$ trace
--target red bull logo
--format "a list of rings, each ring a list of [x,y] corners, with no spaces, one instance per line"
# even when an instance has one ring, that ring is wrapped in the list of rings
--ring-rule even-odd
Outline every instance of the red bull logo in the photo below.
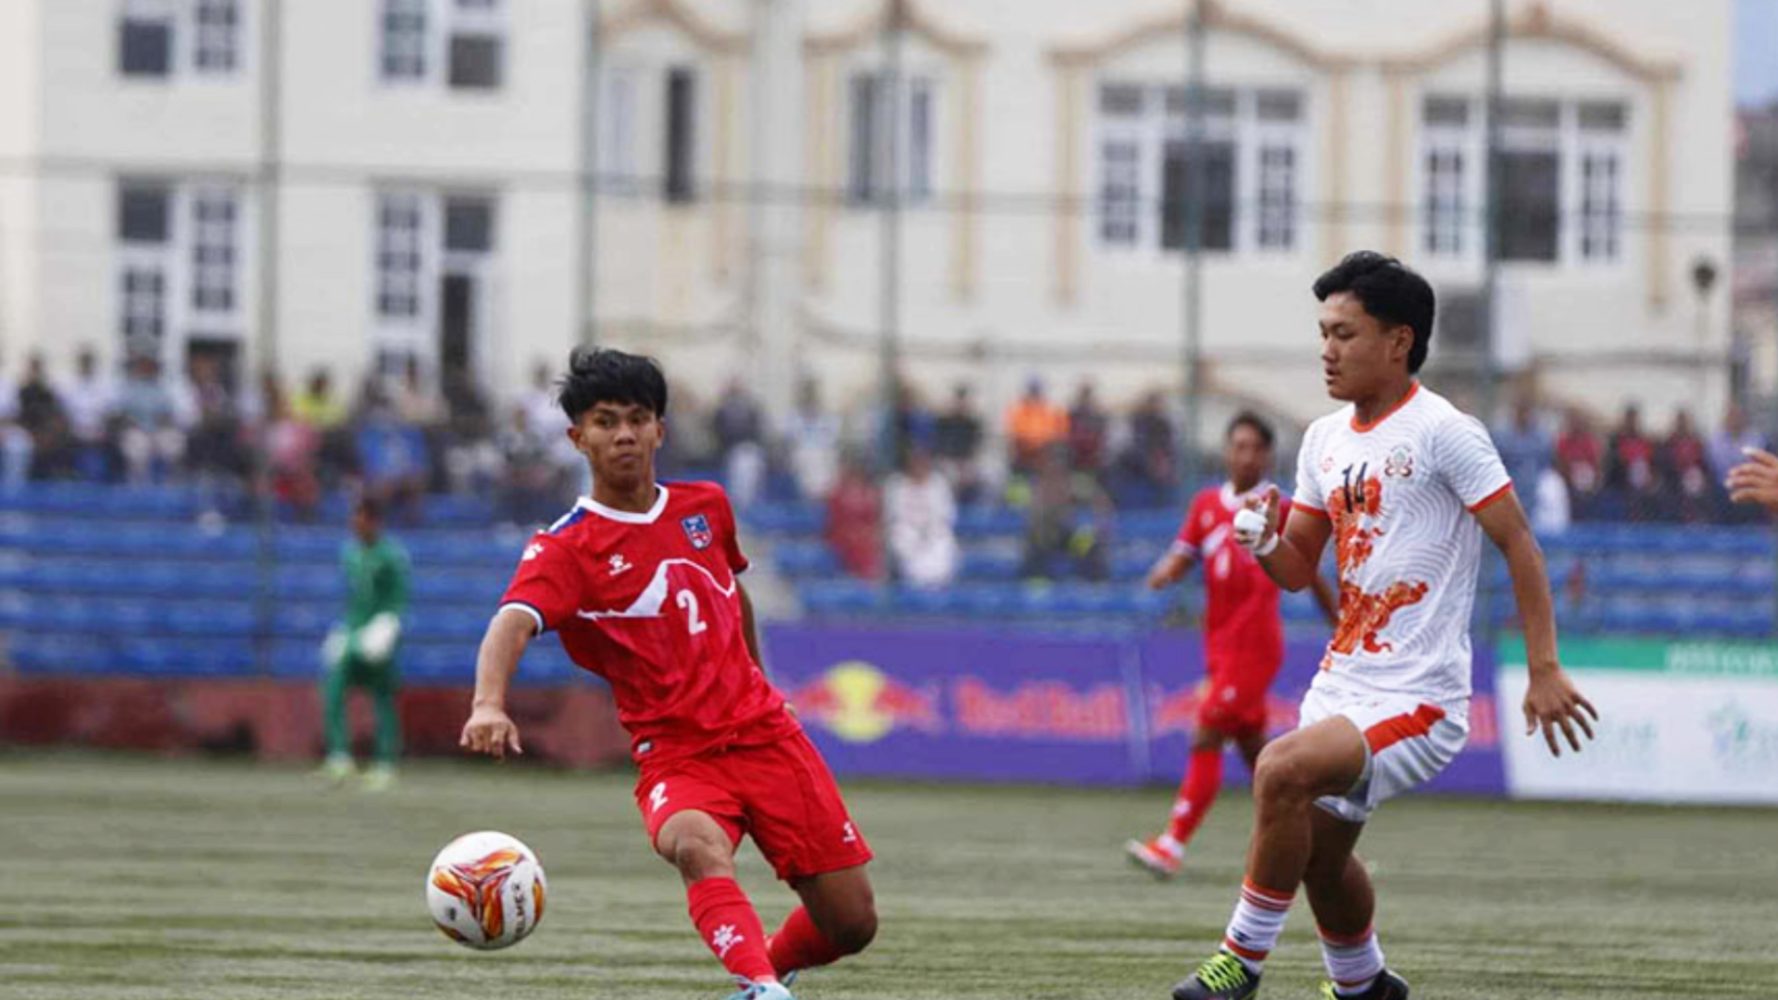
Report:
[[[1096,742],[1121,742],[1128,737],[1128,716],[1122,685],[1101,685],[1079,691],[1062,682],[1026,682],[1002,694],[975,676],[958,679],[954,688],[960,729],[972,735]]]
[[[878,741],[900,727],[933,734],[944,731],[938,686],[916,688],[900,682],[869,663],[857,659],[835,665],[786,695],[801,719],[820,726],[846,742],[867,743]]]

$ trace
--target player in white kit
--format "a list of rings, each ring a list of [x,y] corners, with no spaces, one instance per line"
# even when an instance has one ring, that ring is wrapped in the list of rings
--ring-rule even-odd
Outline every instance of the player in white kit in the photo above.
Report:
[[[1220,950],[1173,990],[1176,1000],[1237,1000],[1252,996],[1300,884],[1317,921],[1329,978],[1322,997],[1406,1000],[1408,984],[1386,968],[1372,923],[1375,899],[1365,867],[1352,852],[1364,825],[1380,802],[1432,779],[1457,755],[1467,738],[1471,661],[1469,627],[1484,533],[1507,559],[1529,655],[1531,682],[1523,706],[1529,736],[1540,726],[1552,754],[1559,754],[1557,730],[1577,752],[1598,714],[1559,667],[1552,602],[1542,554],[1484,425],[1414,379],[1428,352],[1435,306],[1431,285],[1391,257],[1359,251],[1316,281],[1325,382],[1330,396],[1349,405],[1312,423],[1302,443],[1291,515],[1281,526],[1276,488],[1237,518],[1236,535],[1280,586],[1295,592],[1310,584],[1329,538],[1335,541],[1340,587],[1340,622],[1301,710],[1300,728],[1268,745],[1258,760],[1254,781],[1255,819],[1242,894]]]

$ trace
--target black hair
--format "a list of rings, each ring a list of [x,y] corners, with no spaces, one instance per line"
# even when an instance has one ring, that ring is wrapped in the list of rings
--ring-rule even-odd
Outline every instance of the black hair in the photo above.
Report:
[[[1318,300],[1324,301],[1332,295],[1343,292],[1351,293],[1369,314],[1389,326],[1406,325],[1413,331],[1414,339],[1408,361],[1408,372],[1417,373],[1427,359],[1436,307],[1434,291],[1425,279],[1395,258],[1372,251],[1356,251],[1348,255],[1314,281],[1313,292]]]
[[[1275,446],[1275,433],[1270,423],[1254,411],[1245,410],[1236,414],[1230,421],[1224,437],[1231,437],[1238,428],[1245,426],[1254,430],[1260,437],[1265,447],[1269,450]]]
[[[354,502],[354,511],[373,521],[381,522],[383,518],[383,503],[373,495],[360,495]]]
[[[582,414],[601,403],[615,403],[639,405],[651,411],[658,419],[665,416],[668,397],[667,383],[660,367],[654,359],[609,348],[576,348],[570,354],[568,372],[558,383],[558,402],[571,422],[578,422]]]

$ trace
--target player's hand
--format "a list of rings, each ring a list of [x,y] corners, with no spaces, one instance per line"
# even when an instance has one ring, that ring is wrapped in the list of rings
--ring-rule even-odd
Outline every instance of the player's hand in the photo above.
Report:
[[[1725,484],[1732,501],[1739,503],[1758,503],[1778,512],[1778,455],[1758,448],[1745,448],[1746,460],[1729,471]]]
[[[1599,719],[1599,712],[1577,689],[1564,671],[1557,668],[1546,672],[1532,674],[1523,705],[1526,722],[1526,735],[1531,737],[1540,727],[1553,756],[1559,757],[1561,752],[1556,732],[1559,727],[1574,752],[1581,751],[1581,742],[1574,729],[1577,725],[1590,741],[1595,735],[1588,716],[1595,721]]]
[[[1249,499],[1243,509],[1237,513],[1234,519],[1234,537],[1237,543],[1252,552],[1267,546],[1277,535],[1280,512],[1280,493],[1276,486],[1268,488],[1263,496]]]
[[[477,706],[472,712],[462,731],[459,745],[476,753],[484,753],[503,759],[508,749],[521,756],[523,751],[520,741],[518,727],[502,709],[489,706]]]

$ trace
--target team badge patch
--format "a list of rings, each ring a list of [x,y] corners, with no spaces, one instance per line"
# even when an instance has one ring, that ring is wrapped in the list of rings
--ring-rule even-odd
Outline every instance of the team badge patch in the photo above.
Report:
[[[1384,471],[1386,476],[1394,478],[1408,478],[1412,476],[1414,471],[1414,458],[1412,452],[1404,445],[1396,447],[1387,458]]]
[[[708,548],[714,540],[713,535],[705,515],[699,514],[683,518],[681,523],[684,530],[693,547],[700,550]]]

